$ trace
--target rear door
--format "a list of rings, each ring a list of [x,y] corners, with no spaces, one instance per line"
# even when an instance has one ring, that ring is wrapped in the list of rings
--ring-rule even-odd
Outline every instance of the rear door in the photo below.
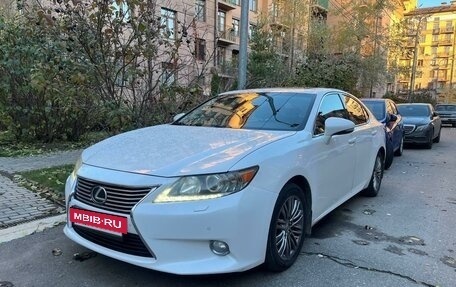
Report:
[[[399,147],[401,140],[403,136],[403,125],[402,116],[400,115],[394,102],[390,100],[386,100],[387,106],[387,112],[397,117],[395,121],[391,121],[387,123],[387,127],[392,130],[393,136],[393,140],[394,150],[395,150]]]
[[[377,152],[374,149],[374,138],[378,132],[378,129],[373,129],[369,123],[369,115],[361,103],[354,96],[347,94],[342,95],[345,107],[347,111],[348,119],[355,123],[355,129],[351,136],[355,141],[356,156],[354,157],[355,165],[353,184],[354,189],[358,191],[365,185],[366,181],[370,179],[372,173],[373,163],[375,156],[372,154]]]

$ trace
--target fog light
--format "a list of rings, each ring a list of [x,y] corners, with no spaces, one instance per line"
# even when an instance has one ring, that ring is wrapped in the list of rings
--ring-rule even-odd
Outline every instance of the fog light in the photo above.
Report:
[[[214,241],[210,241],[210,248],[213,253],[217,255],[224,256],[230,253],[229,247],[227,243],[223,242],[224,241],[212,240]]]

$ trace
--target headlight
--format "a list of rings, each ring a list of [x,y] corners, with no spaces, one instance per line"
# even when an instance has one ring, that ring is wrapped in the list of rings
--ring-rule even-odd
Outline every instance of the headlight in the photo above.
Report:
[[[422,131],[428,128],[429,125],[420,125],[422,126],[417,126],[415,131],[418,132]]]
[[[72,177],[75,178],[76,178],[76,176],[77,172],[82,165],[82,156],[80,156],[76,162],[72,173],[71,174]]]
[[[225,173],[204,175],[187,176],[179,179],[171,185],[167,187],[154,199],[154,203],[191,201],[198,200],[211,199],[220,197],[237,192],[245,188],[252,180],[258,170],[258,167],[253,167],[247,169]]]

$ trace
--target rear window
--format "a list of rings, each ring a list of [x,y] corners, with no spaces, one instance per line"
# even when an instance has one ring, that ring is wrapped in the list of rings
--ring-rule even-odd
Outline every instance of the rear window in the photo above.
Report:
[[[430,111],[429,106],[425,105],[398,105],[398,109],[400,114],[407,117],[426,117],[430,116]]]
[[[385,106],[384,102],[374,101],[363,101],[363,102],[369,109],[379,121],[385,118]]]

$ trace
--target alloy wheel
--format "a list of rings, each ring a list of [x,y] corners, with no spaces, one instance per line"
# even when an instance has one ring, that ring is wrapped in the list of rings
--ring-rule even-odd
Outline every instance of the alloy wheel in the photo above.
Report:
[[[283,204],[279,212],[276,224],[276,249],[278,254],[282,260],[288,260],[292,258],[294,254],[298,251],[303,234],[304,220],[304,213],[303,204],[300,198],[294,195],[287,198]]]
[[[373,184],[374,190],[378,191],[379,190],[382,179],[383,174],[381,158],[380,156],[377,156],[373,173]]]

